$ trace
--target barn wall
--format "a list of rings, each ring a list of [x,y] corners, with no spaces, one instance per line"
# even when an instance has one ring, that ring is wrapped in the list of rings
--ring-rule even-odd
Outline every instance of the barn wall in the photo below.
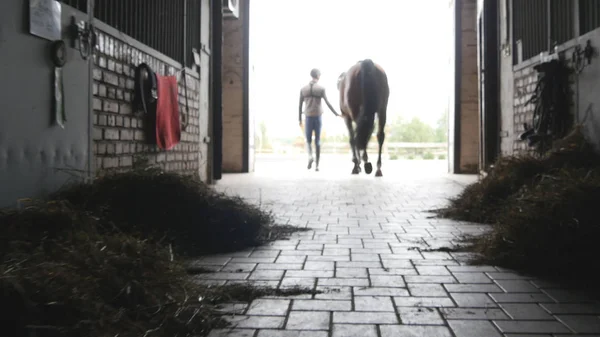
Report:
[[[460,70],[461,74],[460,89],[460,146],[459,167],[461,173],[473,173],[478,171],[479,153],[479,106],[478,89],[477,36],[477,0],[461,0],[461,61]]]
[[[533,94],[538,76],[534,67],[542,62],[542,58],[547,58],[548,54],[531,58],[513,66],[513,54],[518,52],[512,48],[501,45],[501,80],[500,84],[501,132],[501,149],[502,155],[518,155],[532,152],[526,142],[518,140],[519,135],[524,131],[524,123],[532,124],[534,105],[526,104]],[[586,137],[600,149],[600,97],[597,93],[597,89],[600,84],[600,59],[596,56],[590,65],[586,66],[580,74],[574,74],[571,79],[571,88],[573,92],[572,107],[576,122],[583,124]],[[600,29],[596,29],[580,37],[558,45],[558,53],[564,55],[566,61],[570,64],[574,46],[579,45],[584,49],[587,39],[598,50],[600,46]],[[500,22],[502,41],[506,33],[507,21],[504,15],[504,0],[500,0],[501,14]]]
[[[207,130],[207,121],[200,125],[200,120],[207,120],[208,111],[204,109],[201,117],[200,110],[200,84],[198,72],[186,70],[189,111],[189,124],[181,136],[181,142],[172,149],[167,151],[159,149],[156,145],[147,144],[143,130],[145,120],[142,111],[134,111],[131,104],[134,92],[134,68],[144,61],[159,75],[177,75],[179,79],[179,93],[180,113],[185,113],[185,101],[183,81],[179,71],[181,64],[134,40],[126,37],[106,25],[99,25],[98,49],[95,61],[93,93],[94,97],[94,135],[96,158],[96,167],[99,174],[111,171],[129,171],[137,161],[147,161],[168,171],[191,174],[199,173],[202,179],[206,180],[207,164],[207,147],[202,140]]]
[[[213,92],[211,55],[212,45],[212,33],[211,29],[213,20],[211,12],[211,4],[212,0],[201,0],[201,29],[200,36],[202,47],[200,54],[199,87],[199,149],[198,153],[200,176],[206,183],[213,183],[213,124],[212,96]]]
[[[574,90],[576,91],[575,100],[575,108],[577,112],[576,117],[578,122],[584,124],[584,132],[588,140],[592,142],[600,152],[600,95],[598,95],[598,89],[600,86],[600,59],[597,53],[590,65],[586,66],[581,73],[575,77],[575,81]],[[579,42],[582,47],[584,47],[587,39],[590,39],[592,45],[596,50],[596,54],[600,49],[600,29],[596,29],[580,38]]]
[[[0,86],[0,97],[4,109],[0,117],[0,206],[14,206],[19,198],[41,197],[54,191],[73,179],[92,178],[107,172],[131,170],[137,160],[146,160],[169,171],[191,174],[198,173],[203,180],[209,181],[207,173],[209,168],[208,145],[210,141],[209,126],[209,56],[205,52],[201,58],[201,75],[188,69],[187,84],[190,111],[188,129],[182,133],[182,141],[174,149],[167,151],[160,150],[155,146],[146,144],[142,130],[145,121],[141,114],[132,109],[134,66],[146,61],[158,74],[173,74],[182,67],[179,63],[100,22],[96,22],[98,37],[97,51],[92,61],[83,61],[78,50],[67,44],[67,62],[63,69],[65,105],[67,120],[64,130],[52,123],[52,94],[53,67],[48,53],[50,41],[29,34],[29,2],[0,1],[0,75],[5,81]],[[69,42],[68,27],[72,14],[81,20],[88,20],[86,15],[62,3],[63,40]],[[204,16],[202,44],[210,45],[208,0],[203,0]],[[180,80],[180,111],[184,111],[183,87]],[[90,75],[89,62],[93,62],[94,68]]]
[[[505,142],[507,147],[512,147],[512,154],[525,154],[531,152],[526,142],[518,141],[519,134],[525,131],[524,122],[531,126],[534,109],[534,105],[527,103],[533,94],[536,85],[537,73],[533,67],[540,62],[536,61],[524,67],[510,71],[509,79],[512,78],[513,85],[513,97],[506,103],[512,105],[512,117],[508,112],[502,116],[502,120],[506,117],[507,122],[511,123],[513,132],[511,137],[508,137]]]
[[[519,122],[514,120],[514,111],[517,109],[512,101],[522,101],[515,99],[515,84],[520,83],[521,90],[527,87],[524,83],[529,83],[532,77],[530,72],[524,73],[513,73],[513,60],[511,44],[512,28],[507,19],[511,8],[507,8],[507,4],[510,0],[499,0],[499,33],[500,51],[499,63],[500,68],[499,73],[501,77],[500,86],[500,139],[500,152],[501,156],[512,155],[515,149],[514,142],[515,126]],[[519,111],[527,108],[525,107],[518,107]],[[515,80],[518,76],[520,81]],[[504,104],[507,102],[511,102],[511,104]]]
[[[244,56],[244,11],[247,11],[246,1],[240,1],[240,15],[238,19],[225,19],[223,22],[223,45],[222,74],[223,86],[222,90],[223,104],[223,156],[222,169],[224,173],[238,173],[244,171],[244,146],[245,142],[244,121],[244,67],[245,63]]]
[[[67,62],[63,67],[65,110],[67,117],[64,129],[53,123],[53,89],[54,67],[50,58],[50,41],[29,34],[29,1],[0,1],[0,77],[2,81],[0,85],[0,100],[2,107],[0,114],[0,207],[17,205],[17,199],[43,196],[54,191],[70,180],[86,178],[91,175],[90,157],[91,139],[89,130],[91,126],[91,116],[89,106],[89,90],[90,86],[88,62],[80,58],[79,51],[67,45]],[[72,15],[76,15],[81,20],[84,16],[67,6],[63,6],[62,17],[63,38],[68,41],[68,26]]]

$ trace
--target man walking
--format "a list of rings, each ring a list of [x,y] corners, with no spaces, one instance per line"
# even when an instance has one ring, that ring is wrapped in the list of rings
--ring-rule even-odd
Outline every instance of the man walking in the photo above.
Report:
[[[312,69],[310,73],[312,80],[305,86],[301,90],[299,104],[299,124],[302,128],[302,114],[305,113],[305,131],[309,157],[307,169],[311,169],[314,160],[312,153],[312,133],[315,132],[316,171],[319,171],[320,149],[320,138],[322,122],[321,118],[323,111],[321,104],[322,99],[324,100],[331,111],[337,116],[339,116],[328,100],[326,96],[325,88],[318,84],[321,75],[319,69]],[[305,105],[303,111],[303,103],[307,103]]]

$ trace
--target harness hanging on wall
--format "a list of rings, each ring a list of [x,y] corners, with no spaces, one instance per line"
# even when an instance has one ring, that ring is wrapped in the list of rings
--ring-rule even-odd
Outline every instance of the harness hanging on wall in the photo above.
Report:
[[[134,96],[132,104],[135,110],[143,112],[144,126],[144,133],[146,142],[150,144],[156,144],[156,111],[158,94],[157,89],[157,80],[156,75],[148,65],[144,63],[142,63],[135,68],[135,76],[134,74],[135,86]],[[141,72],[145,72],[145,75]]]
[[[531,128],[528,124],[524,126],[525,130],[519,137],[520,140],[527,140],[529,146],[536,148],[537,152],[541,155],[551,148],[552,142],[565,136],[570,128],[572,123],[573,117],[570,112],[569,107],[570,103],[569,99],[570,97],[569,78],[570,70],[562,60],[554,60],[537,65],[534,67],[539,76],[533,95],[526,104],[535,104]]]
[[[54,67],[53,97],[53,123],[64,129],[67,120],[64,102],[64,92],[62,68],[66,62],[66,46],[63,40],[57,40],[52,43],[51,48],[51,56]]]
[[[171,149],[180,142],[182,126],[180,120],[178,88],[178,82],[176,76],[164,76],[158,75],[146,64],[142,62],[135,70],[135,91],[133,105],[136,110],[142,110],[144,113],[144,127],[145,138],[148,143],[157,145],[161,149],[167,150]],[[147,76],[144,77],[142,72],[146,72]]]

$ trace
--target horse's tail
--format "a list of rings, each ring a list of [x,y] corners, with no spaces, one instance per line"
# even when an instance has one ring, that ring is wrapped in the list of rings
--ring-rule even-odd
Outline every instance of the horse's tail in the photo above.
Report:
[[[369,59],[361,61],[360,71],[359,76],[362,94],[362,110],[357,121],[356,134],[355,138],[357,147],[360,150],[365,150],[374,128],[374,121],[375,115],[378,105],[378,99],[376,77],[377,79],[376,67],[373,61]]]

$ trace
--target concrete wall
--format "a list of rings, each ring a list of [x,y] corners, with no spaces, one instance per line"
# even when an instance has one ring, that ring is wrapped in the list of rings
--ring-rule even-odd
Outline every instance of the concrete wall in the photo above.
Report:
[[[64,129],[53,124],[53,89],[54,67],[50,58],[50,41],[29,34],[29,1],[0,1],[0,77],[3,81],[0,85],[0,100],[2,107],[0,114],[0,207],[16,205],[19,198],[40,197],[55,190],[71,179],[85,178],[91,175],[91,147],[90,129],[92,120],[89,107],[89,97],[90,82],[88,62],[80,57],[79,51],[67,46],[67,62],[63,68],[65,108],[67,119]],[[80,19],[84,18],[67,6],[63,6],[62,15],[63,38],[67,41],[68,33],[67,29],[72,14]]]
[[[222,90],[223,104],[223,156],[222,169],[224,173],[236,173],[243,172],[244,168],[244,146],[245,142],[244,119],[244,90],[246,89],[244,83],[244,68],[248,61],[244,59],[244,42],[245,13],[248,10],[247,1],[239,1],[240,5],[239,19],[225,19],[223,22],[223,43],[222,76],[223,86]]]
[[[96,167],[99,173],[110,171],[125,171],[131,169],[136,160],[148,160],[150,164],[159,166],[168,171],[193,174],[198,172],[204,181],[207,177],[207,146],[202,140],[208,131],[208,123],[200,124],[200,87],[199,74],[190,69],[186,70],[189,111],[189,124],[186,130],[181,132],[181,142],[168,152],[146,142],[143,128],[145,121],[142,111],[133,111],[131,103],[133,95],[135,66],[143,62],[147,63],[157,74],[166,75],[176,74],[179,79],[179,92],[180,114],[185,113],[185,104],[183,80],[178,70],[182,67],[179,63],[105,25],[99,24],[98,49],[95,61],[93,95],[94,93],[94,136],[96,156]],[[207,119],[208,109],[203,109],[203,120]]]
[[[461,0],[461,64],[459,70],[461,74],[460,89],[460,150],[459,163],[460,173],[471,173],[478,172],[479,154],[479,96],[477,52],[477,0]]]
[[[596,50],[596,55],[593,59],[591,64],[584,68],[582,72],[574,78],[575,82],[574,88],[575,92],[575,100],[576,122],[584,124],[584,132],[588,140],[592,142],[600,152],[600,96],[597,91],[600,87],[600,59],[597,52],[600,51],[600,29],[596,29],[580,38],[578,42],[583,49],[587,40],[590,39],[592,45]]]
[[[513,66],[512,54],[518,52],[511,49],[512,40],[508,46],[500,46],[502,53],[500,68],[501,68],[501,85],[500,89],[501,109],[501,147],[502,155],[517,155],[532,152],[526,143],[518,140],[518,135],[524,131],[523,122],[531,125],[534,105],[525,103],[530,99],[535,88],[538,75],[533,67],[541,62],[547,55],[537,56]],[[595,56],[591,65],[586,66],[580,74],[573,74],[571,84],[574,95],[572,103],[572,109],[576,122],[583,124],[586,137],[600,149],[600,96],[596,93],[600,84],[600,58]],[[579,44],[583,49],[588,38],[596,49],[600,51],[600,28],[558,46],[558,54],[564,54],[566,61],[570,64],[573,48]],[[507,27],[504,6],[506,0],[500,0],[501,14],[500,22],[502,41],[505,36]]]

